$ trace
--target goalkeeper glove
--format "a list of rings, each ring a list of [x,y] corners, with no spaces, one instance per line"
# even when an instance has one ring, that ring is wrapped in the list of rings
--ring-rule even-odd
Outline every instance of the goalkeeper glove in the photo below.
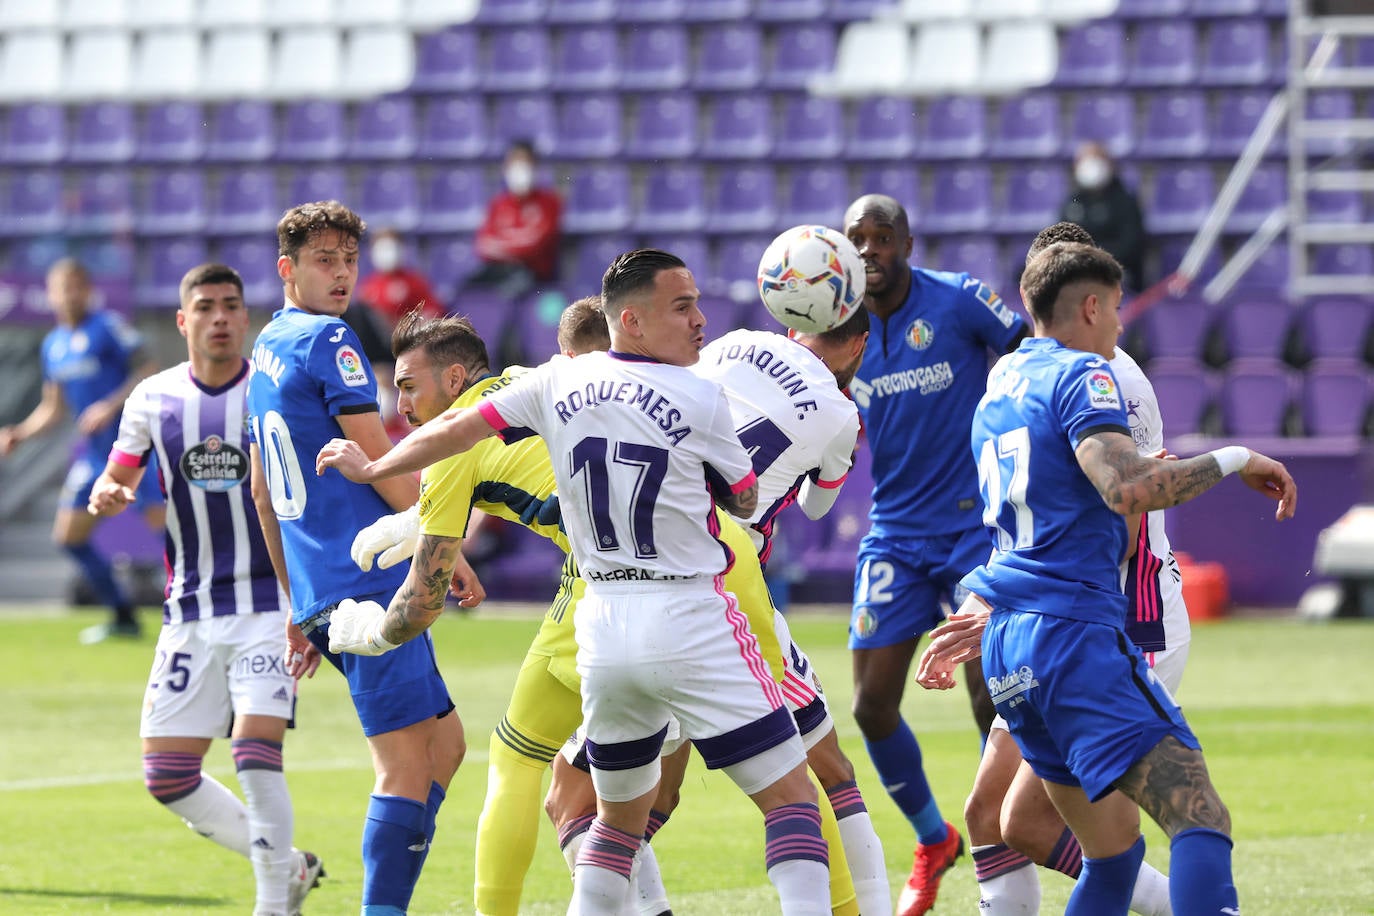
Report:
[[[399,513],[384,516],[358,532],[351,545],[350,554],[356,565],[363,571],[370,571],[375,558],[377,567],[385,570],[411,557],[415,551],[420,532],[419,506],[417,504]]]
[[[353,599],[343,599],[331,614],[329,624],[329,647],[331,652],[338,653],[347,652],[360,655],[378,656],[398,646],[386,640],[380,635],[386,611],[381,605],[373,601],[358,602]]]

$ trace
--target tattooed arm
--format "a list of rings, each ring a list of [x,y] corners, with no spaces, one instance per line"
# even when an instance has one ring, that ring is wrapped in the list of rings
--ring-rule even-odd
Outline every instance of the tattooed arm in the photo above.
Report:
[[[380,636],[389,643],[400,645],[424,632],[443,612],[446,598],[455,569],[462,560],[461,550],[462,538],[422,534],[420,538],[406,579],[392,599],[380,629]]]
[[[746,519],[750,518],[757,509],[758,497],[758,487],[756,483],[736,493],[718,497],[721,507],[737,518]]]

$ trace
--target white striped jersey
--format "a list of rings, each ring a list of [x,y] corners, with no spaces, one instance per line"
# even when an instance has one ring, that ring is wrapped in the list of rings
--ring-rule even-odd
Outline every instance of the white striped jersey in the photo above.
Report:
[[[167,571],[163,623],[176,623],[218,616],[278,611],[288,607],[288,600],[278,586],[251,495],[246,395],[251,369],[247,360],[233,382],[215,389],[203,387],[191,374],[189,361],[160,372],[137,384],[127,401],[110,459],[127,466],[145,465],[154,451],[166,500],[165,562]]]
[[[759,505],[747,528],[763,562],[767,561],[774,522],[778,513],[797,499],[800,490],[805,506],[805,487],[839,488],[850,469],[859,428],[858,410],[837,386],[834,375],[814,353],[785,335],[764,331],[743,329],[732,331],[707,345],[693,371],[720,384],[725,390],[739,438],[751,456],[759,487]]]

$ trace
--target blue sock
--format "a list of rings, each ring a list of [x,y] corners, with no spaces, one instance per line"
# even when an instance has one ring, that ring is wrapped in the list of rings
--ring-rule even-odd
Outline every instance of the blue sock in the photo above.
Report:
[[[361,841],[364,875],[362,894],[362,913],[377,916],[405,913],[418,878],[428,844],[425,833],[427,818],[427,806],[415,800],[396,796],[384,796],[372,794]]]
[[[1239,912],[1238,894],[1233,881],[1231,862],[1232,840],[1224,834],[1207,828],[1192,828],[1178,832],[1172,839],[1169,875],[1170,898],[1175,916],[1215,915],[1224,912]]]
[[[108,560],[96,551],[90,543],[63,545],[63,548],[78,565],[100,601],[115,611],[116,619],[122,621],[133,621],[132,605],[124,592],[115,579],[112,567]]]
[[[1082,869],[1065,911],[1065,916],[1124,916],[1128,913],[1134,887],[1145,851],[1145,842],[1142,835],[1127,851],[1115,856],[1098,859],[1083,857]]]
[[[432,782],[426,805],[424,826],[426,841],[426,849],[422,855],[420,864],[422,868],[431,848],[436,829],[437,814],[446,797],[446,791],[436,782]]]
[[[934,798],[923,770],[921,750],[914,734],[904,720],[899,720],[898,728],[888,737],[875,741],[864,739],[870,757],[888,793],[916,830],[920,844],[928,844],[942,842],[947,836],[944,820]]]

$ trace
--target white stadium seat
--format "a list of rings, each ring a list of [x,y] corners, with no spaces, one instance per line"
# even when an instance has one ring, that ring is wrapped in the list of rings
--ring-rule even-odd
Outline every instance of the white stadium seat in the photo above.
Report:
[[[965,22],[933,22],[920,26],[912,40],[911,65],[907,88],[918,93],[931,94],[975,89],[981,73],[982,49],[981,30],[977,24]]]
[[[0,23],[6,32],[35,28],[55,27],[61,22],[60,4],[59,0],[0,0]]]
[[[367,24],[392,25],[401,23],[403,15],[403,0],[336,0],[335,23],[344,26]]]
[[[1042,16],[1043,0],[972,0],[970,15],[973,19],[984,22],[993,23],[1016,19],[1037,19]]]
[[[372,28],[350,30],[347,41],[340,88],[343,93],[352,96],[364,96],[398,91],[411,84],[415,73],[415,39],[409,28]]]
[[[903,22],[889,20],[852,23],[845,27],[838,44],[834,72],[812,79],[809,88],[815,93],[825,95],[850,95],[879,94],[897,91],[904,87],[909,66],[910,32]]]
[[[269,24],[273,26],[321,25],[332,24],[334,20],[334,0],[273,0],[269,9]]]
[[[127,22],[130,27],[142,29],[151,29],[189,26],[195,22],[196,10],[196,0],[129,0]]]
[[[285,29],[278,33],[272,61],[269,90],[280,97],[289,97],[337,94],[340,86],[342,58],[341,35],[337,30],[317,27],[303,27],[295,29]]]
[[[123,0],[65,0],[61,14],[61,26],[70,30],[118,27],[125,25],[127,20],[127,3]]]
[[[48,98],[57,94],[61,83],[64,43],[59,32],[18,32],[7,36],[0,61],[0,98]]]
[[[160,29],[144,33],[136,48],[131,86],[134,96],[140,98],[195,96],[201,85],[202,41],[200,30],[192,29]]]
[[[209,35],[209,41],[200,80],[202,97],[221,97],[252,96],[261,94],[269,86],[270,34],[260,29],[213,30]]]
[[[1044,0],[1044,14],[1051,20],[1062,23],[1073,22],[1108,17],[1115,13],[1119,4],[1118,0]]]
[[[472,20],[477,14],[481,0],[405,0],[405,21],[407,25],[419,29],[436,29],[453,24],[460,24]]]
[[[920,22],[957,19],[965,19],[969,16],[972,0],[904,0],[897,12],[899,17],[910,22]]]
[[[208,27],[232,26],[236,25],[251,26],[260,25],[267,21],[267,17],[264,0],[201,0],[201,4],[198,22]]]
[[[77,32],[72,37],[63,74],[61,93],[68,98],[95,98],[124,97],[128,93],[132,77],[133,38],[130,32],[123,30]]]
[[[1045,21],[1011,21],[990,26],[979,89],[986,92],[1017,92],[1031,87],[1045,85],[1053,79],[1058,68],[1058,41],[1053,25]]]

